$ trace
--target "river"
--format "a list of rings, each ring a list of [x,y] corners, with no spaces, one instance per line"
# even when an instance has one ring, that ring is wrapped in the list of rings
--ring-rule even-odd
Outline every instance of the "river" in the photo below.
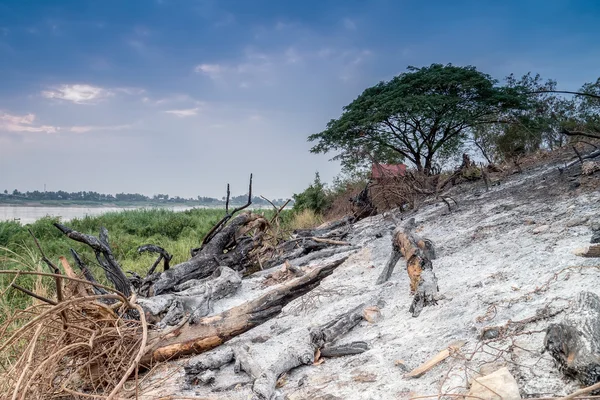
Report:
[[[112,207],[62,206],[22,206],[0,205],[0,221],[18,220],[21,224],[26,224],[34,222],[39,219],[46,216],[60,217],[64,222],[71,219],[103,214],[109,212],[113,212],[144,207]],[[167,208],[177,211],[182,211],[194,208],[190,206],[173,206]]]

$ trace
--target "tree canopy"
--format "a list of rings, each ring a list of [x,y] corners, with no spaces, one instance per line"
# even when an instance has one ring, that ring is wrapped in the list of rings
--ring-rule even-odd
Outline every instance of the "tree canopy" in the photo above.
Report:
[[[351,169],[361,165],[367,155],[379,162],[390,163],[409,160],[419,171],[429,173],[437,160],[451,155],[457,151],[476,127],[497,122],[499,117],[512,111],[527,108],[527,96],[515,87],[499,86],[496,80],[471,66],[463,67],[450,65],[433,64],[424,68],[408,67],[407,71],[386,82],[381,82],[367,89],[351,103],[343,108],[343,114],[337,119],[331,120],[324,131],[311,135],[308,140],[316,143],[310,152],[316,153],[339,152],[335,159],[340,160],[344,168]]]

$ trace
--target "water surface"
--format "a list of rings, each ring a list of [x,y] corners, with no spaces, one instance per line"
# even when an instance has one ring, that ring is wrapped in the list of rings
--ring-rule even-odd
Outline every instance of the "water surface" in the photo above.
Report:
[[[24,224],[32,223],[45,216],[60,217],[64,222],[74,218],[81,218],[87,216],[93,216],[111,212],[143,208],[145,207],[105,207],[69,206],[65,207],[61,206],[22,206],[0,205],[0,221],[16,220]],[[164,207],[177,211],[182,211],[194,208],[190,206],[174,206],[170,207]]]

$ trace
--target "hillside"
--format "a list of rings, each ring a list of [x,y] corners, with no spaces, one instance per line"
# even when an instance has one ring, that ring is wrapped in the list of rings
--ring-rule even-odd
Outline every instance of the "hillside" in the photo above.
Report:
[[[437,305],[424,308],[420,316],[414,319],[407,311],[411,302],[404,261],[400,261],[389,282],[377,287],[375,283],[391,252],[392,219],[379,215],[365,219],[353,225],[347,240],[355,247],[351,257],[320,283],[320,287],[287,305],[278,317],[237,337],[224,346],[247,344],[260,363],[268,363],[292,347],[305,327],[322,323],[363,303],[377,305],[382,316],[373,323],[362,321],[339,342],[365,341],[370,349],[357,355],[326,359],[318,365],[296,367],[282,381],[280,395],[290,399],[396,399],[466,393],[469,382],[482,368],[490,372],[505,364],[516,379],[522,397],[549,397],[565,395],[578,389],[576,382],[566,380],[557,370],[548,354],[542,354],[545,330],[549,323],[563,320],[569,302],[582,290],[598,293],[599,259],[576,257],[573,250],[589,245],[592,224],[599,222],[600,198],[597,175],[576,178],[579,184],[572,183],[580,168],[576,166],[560,174],[557,167],[566,161],[554,159],[498,181],[487,192],[482,183],[463,185],[454,188],[451,194],[459,206],[450,213],[444,203],[431,200],[415,211],[397,216],[405,219],[415,217],[420,235],[434,240],[438,254],[433,263],[442,298]],[[251,389],[247,374],[234,374],[232,364],[221,368],[210,385],[194,385],[183,391],[183,370],[176,368],[204,359],[202,355],[161,367],[146,384],[148,394],[192,395],[213,399],[247,399]],[[245,281],[238,295],[216,302],[214,313],[230,308],[267,290],[262,284],[267,274],[262,272]],[[404,374],[429,359],[455,341],[466,341],[460,351],[419,378],[403,378]],[[506,338],[480,340],[484,327],[501,326],[509,333]],[[165,383],[162,368],[174,372]],[[323,263],[330,259],[312,259],[311,265]],[[303,265],[302,260],[294,260],[293,265]],[[160,381],[160,387],[151,388]]]

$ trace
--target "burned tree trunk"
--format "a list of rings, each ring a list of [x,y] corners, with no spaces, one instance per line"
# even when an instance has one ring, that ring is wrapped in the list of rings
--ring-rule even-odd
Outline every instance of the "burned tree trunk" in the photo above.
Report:
[[[159,338],[152,348],[142,360],[146,364],[156,361],[162,361],[207,351],[254,327],[263,323],[281,312],[283,306],[318,286],[321,280],[330,274],[347,259],[347,257],[316,268],[302,276],[287,282],[259,297],[217,315],[202,318],[194,324],[188,322],[174,332],[170,333],[168,338]]]
[[[253,378],[253,400],[267,400],[272,399],[276,389],[276,383],[281,375],[299,366],[312,364],[315,360],[315,354],[317,350],[330,348],[320,354],[329,352],[330,356],[337,356],[357,354],[368,350],[368,345],[363,342],[356,342],[348,345],[332,346],[335,341],[348,332],[364,318],[364,310],[367,304],[361,304],[324,324],[310,328],[301,328],[280,337],[272,338],[269,342],[247,346],[243,345],[218,351],[211,355],[201,356],[191,359],[185,369],[190,382],[204,382],[203,378],[211,370],[215,370],[235,359],[235,372],[244,371]],[[266,346],[272,351],[264,351]],[[273,352],[273,348],[282,350]]]
[[[419,315],[423,307],[429,304],[435,304],[438,292],[438,285],[431,260],[435,259],[435,250],[433,244],[429,239],[422,238],[413,232],[416,227],[414,218],[411,218],[403,228],[397,227],[392,238],[392,253],[384,269],[377,280],[377,284],[381,284],[387,281],[390,277],[399,259],[403,256],[407,262],[407,270],[410,281],[410,291],[414,296],[413,301],[409,310],[415,317]]]
[[[578,380],[584,386],[590,386],[600,382],[600,299],[596,294],[589,292],[581,292],[578,296],[572,310],[561,324],[551,324],[547,329],[544,341],[544,349],[550,353],[558,369],[567,377]],[[599,390],[591,394],[600,394]]]
[[[240,235],[241,231],[256,228],[260,230],[266,228],[267,221],[260,215],[247,213],[236,217],[218,233],[189,260],[174,266],[158,275],[152,275],[145,279],[138,291],[145,296],[151,296],[171,292],[178,285],[188,280],[205,278],[209,276],[220,266],[226,266],[235,270],[240,271],[245,269],[252,265],[253,261],[249,253],[259,245],[250,237]]]
[[[370,189],[371,181],[369,181],[360,193],[354,197],[350,198],[350,202],[352,203],[352,207],[354,219],[354,222],[377,214],[377,210],[372,202],[369,189]]]

